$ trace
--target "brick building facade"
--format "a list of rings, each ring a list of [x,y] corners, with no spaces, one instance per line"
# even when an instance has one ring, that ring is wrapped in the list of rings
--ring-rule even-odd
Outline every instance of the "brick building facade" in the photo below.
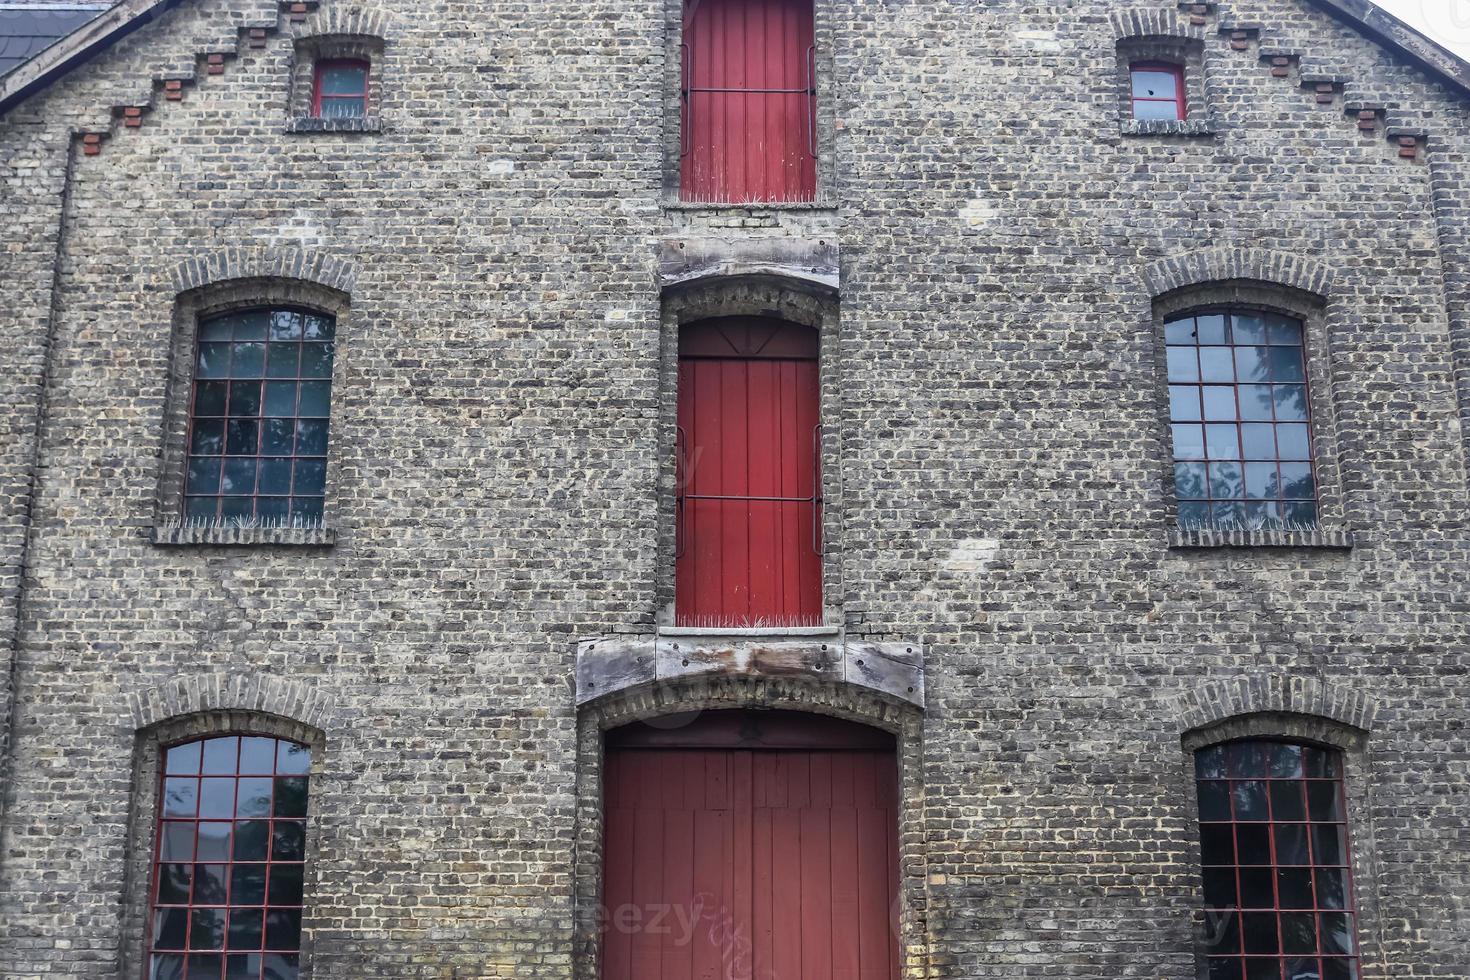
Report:
[[[1470,974],[1470,760],[1467,472],[1470,401],[1470,68],[1361,0],[835,0],[751,2],[794,18],[794,34],[740,20],[739,0],[537,0],[403,5],[364,0],[127,0],[0,77],[0,650],[0,975],[9,978],[714,978],[1461,980]],[[721,886],[686,920],[677,858],[673,814],[732,814]],[[772,387],[695,433],[699,371],[762,372]],[[742,468],[771,442],[755,403],[780,404],[803,383],[819,422],[794,414],[761,488]],[[781,55],[758,72],[694,59],[738,30]],[[660,765],[698,750],[711,783],[678,799]],[[645,915],[663,900],[689,928],[659,931]],[[782,861],[778,829],[789,816],[805,829]],[[878,789],[852,789],[867,752]]]

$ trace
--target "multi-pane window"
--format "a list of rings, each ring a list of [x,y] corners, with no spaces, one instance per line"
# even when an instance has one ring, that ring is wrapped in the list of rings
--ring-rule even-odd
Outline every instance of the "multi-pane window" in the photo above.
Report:
[[[1241,741],[1206,748],[1196,753],[1204,890],[1208,936],[1208,980],[1358,980],[1358,967],[1348,837],[1341,761],[1337,753],[1309,746],[1267,741]]]
[[[817,157],[816,56],[813,0],[684,0],[681,96],[681,195],[684,200],[725,202],[812,201],[817,195]]]
[[[310,752],[307,746],[274,737],[231,735],[187,742],[166,749],[159,796],[159,821],[152,880],[152,910],[149,937],[149,980],[294,980],[298,977],[306,845],[306,816]]]
[[[185,518],[191,522],[232,524],[257,520],[266,525],[307,525],[319,522],[323,516],[331,380],[334,351],[334,321],[330,316],[291,307],[233,312],[200,321],[191,406],[188,470],[185,488]]]
[[[320,118],[360,118],[368,115],[368,97],[369,61],[358,59],[324,59],[316,62],[314,72],[313,97],[313,115]]]
[[[1200,312],[1166,322],[1167,361],[1178,521],[1181,528],[1255,529],[1266,528],[1305,529],[1317,526],[1317,491],[1312,452],[1311,420],[1301,322],[1281,315],[1245,310]]]
[[[1184,71],[1181,65],[1158,62],[1134,63],[1130,67],[1132,108],[1134,120],[1184,120],[1187,116],[1187,105],[1184,81]]]

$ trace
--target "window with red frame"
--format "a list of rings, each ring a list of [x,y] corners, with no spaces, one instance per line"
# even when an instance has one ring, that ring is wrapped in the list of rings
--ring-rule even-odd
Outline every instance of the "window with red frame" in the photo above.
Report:
[[[1134,63],[1130,68],[1133,116],[1134,120],[1183,120],[1187,118],[1187,102],[1184,83],[1184,69],[1180,65],[1158,62]]]
[[[1179,526],[1184,529],[1311,529],[1318,525],[1317,492],[1312,450],[1311,413],[1304,355],[1303,324],[1294,318],[1258,311],[1233,309],[1201,312],[1168,320],[1165,325],[1175,481]]]
[[[322,520],[325,494],[326,464],[335,325],[332,317],[304,309],[278,308],[233,312],[200,320],[192,395],[184,515],[189,522],[230,524],[258,520],[268,525],[311,525]]]
[[[1205,748],[1196,753],[1196,761],[1208,951],[1208,980],[1359,980],[1356,932],[1342,764],[1338,753],[1311,746],[1269,741],[1241,741]]]
[[[159,790],[159,818],[153,866],[151,912],[148,942],[150,980],[295,980],[299,975],[310,748],[287,739],[250,735],[227,735],[186,742],[166,748]]]
[[[313,99],[313,115],[320,118],[359,118],[368,115],[368,94],[369,62],[359,59],[330,59],[316,61],[314,72]]]

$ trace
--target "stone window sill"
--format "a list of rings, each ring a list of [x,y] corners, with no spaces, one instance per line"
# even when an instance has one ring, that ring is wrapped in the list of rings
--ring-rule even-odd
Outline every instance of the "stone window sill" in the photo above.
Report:
[[[383,130],[381,119],[375,116],[348,118],[325,118],[301,116],[290,120],[286,129],[287,133],[377,133]]]
[[[1122,135],[1127,136],[1209,136],[1215,134],[1217,129],[1209,120],[1138,120],[1128,119],[1122,123]]]
[[[1322,550],[1348,550],[1355,546],[1351,532],[1344,530],[1243,530],[1230,531],[1209,529],[1176,530],[1169,533],[1169,548],[1177,550],[1240,548],[1248,549],[1257,548],[1309,549]]]
[[[660,626],[657,631],[660,637],[684,637],[697,638],[720,637],[769,638],[789,637],[796,638],[839,636],[842,630],[837,626],[731,627],[688,627]]]
[[[283,527],[277,528],[156,526],[153,530],[153,544],[163,546],[291,546],[328,547],[335,544],[336,534],[334,529],[323,527]]]

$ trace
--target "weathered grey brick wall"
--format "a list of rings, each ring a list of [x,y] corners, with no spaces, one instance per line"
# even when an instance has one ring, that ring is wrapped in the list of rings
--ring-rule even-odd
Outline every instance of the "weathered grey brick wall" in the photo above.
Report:
[[[0,333],[0,558],[12,613],[28,513],[32,515],[0,846],[0,976],[102,978],[132,968],[138,763],[151,724],[180,712],[271,710],[322,729],[309,918],[313,978],[572,976],[579,757],[571,674],[576,637],[651,628],[662,606],[658,482],[667,445],[656,246],[664,238],[835,237],[841,248],[840,391],[828,394],[842,504],[828,553],[853,632],[923,639],[929,688],[904,854],[922,862],[925,916],[910,918],[911,977],[1193,978],[1194,831],[1183,733],[1245,678],[1263,692],[1290,678],[1375,708],[1356,776],[1366,977],[1462,979],[1470,946],[1466,671],[1466,468],[1452,325],[1466,315],[1467,112],[1459,97],[1302,1],[1242,0],[1207,15],[1203,54],[1213,135],[1127,137],[1120,132],[1114,13],[1131,8],[1184,20],[1174,3],[867,2],[824,7],[832,60],[834,205],[822,210],[665,208],[666,9],[659,1],[591,0],[386,6],[380,133],[287,134],[294,28],[265,0],[202,0],[179,8],[0,119],[0,288],[8,329]],[[1328,362],[1350,549],[1169,549],[1149,264],[1221,245],[1303,256],[1332,269]],[[327,257],[353,271],[332,420],[337,541],[332,547],[159,547],[153,543],[179,262],[246,246]],[[48,334],[54,334],[36,497],[28,504],[30,444]],[[53,322],[52,270],[68,141],[77,143]],[[170,101],[152,80],[191,72],[210,51],[231,55]],[[1387,126],[1429,131],[1410,160],[1386,137]],[[1385,106],[1364,136],[1346,102]],[[1343,76],[1323,105],[1301,75]],[[1301,51],[1275,78],[1261,46]],[[123,106],[147,106],[136,129],[112,118]],[[1262,24],[1237,50],[1224,26]],[[1284,705],[1240,694],[1236,710]],[[262,48],[240,32],[270,23]]]

